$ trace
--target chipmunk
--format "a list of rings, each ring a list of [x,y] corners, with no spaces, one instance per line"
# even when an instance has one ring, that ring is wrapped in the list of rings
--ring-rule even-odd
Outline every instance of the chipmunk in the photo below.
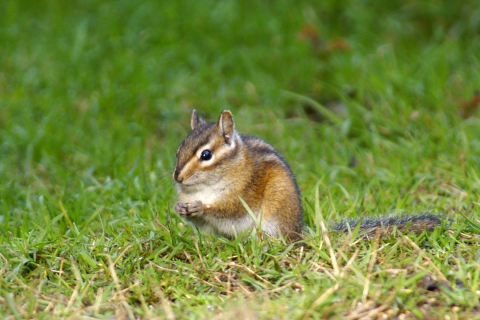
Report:
[[[173,175],[178,195],[178,201],[173,208],[176,212],[201,230],[229,238],[233,238],[247,230],[253,230],[258,227],[267,234],[276,238],[284,236],[293,241],[301,239],[303,226],[303,213],[299,189],[292,171],[283,157],[270,145],[259,138],[241,135],[236,131],[232,112],[224,110],[216,123],[208,123],[198,117],[197,111],[193,110],[191,120],[191,132],[178,148],[176,155],[176,163]],[[387,229],[395,227],[403,232],[406,228],[412,231],[420,232],[424,230],[430,230],[441,224],[440,217],[431,213],[407,216],[390,216],[360,220],[344,220],[331,228],[347,232],[349,228],[354,229],[357,223],[361,223],[360,229],[367,230],[382,227]],[[246,203],[253,216],[248,211],[242,200]]]

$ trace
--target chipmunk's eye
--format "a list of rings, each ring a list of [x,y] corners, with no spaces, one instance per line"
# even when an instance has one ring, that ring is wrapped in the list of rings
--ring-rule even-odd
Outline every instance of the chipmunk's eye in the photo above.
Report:
[[[201,154],[200,159],[202,161],[207,161],[211,159],[213,154],[212,153],[210,150],[203,150]]]

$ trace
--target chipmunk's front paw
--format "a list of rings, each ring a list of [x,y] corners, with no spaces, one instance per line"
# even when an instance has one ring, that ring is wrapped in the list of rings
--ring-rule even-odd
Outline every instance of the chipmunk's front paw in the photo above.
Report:
[[[176,203],[174,208],[177,213],[182,216],[199,216],[203,214],[205,208],[202,202],[198,200],[190,203],[182,202],[178,202]]]

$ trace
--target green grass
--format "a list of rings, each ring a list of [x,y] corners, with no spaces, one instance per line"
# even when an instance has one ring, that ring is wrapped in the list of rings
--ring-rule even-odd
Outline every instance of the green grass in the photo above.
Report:
[[[0,318],[124,318],[295,318],[464,318],[480,318],[480,243],[480,111],[465,119],[459,116],[462,101],[469,101],[480,85],[480,5],[475,1],[200,1],[97,1],[43,2],[5,0],[0,2]],[[233,112],[239,132],[263,137],[285,155],[295,173],[303,195],[309,247],[300,247],[260,236],[236,242],[198,233],[172,211],[176,198],[171,177],[178,145],[189,132],[189,119],[193,107],[213,121],[224,108]],[[427,210],[443,213],[453,221],[430,234],[400,235],[370,240],[321,231],[321,221],[394,212],[419,212]],[[314,25],[324,40],[344,39],[349,49],[332,51],[316,47],[298,34],[308,24]],[[340,105],[341,113],[329,106]]]

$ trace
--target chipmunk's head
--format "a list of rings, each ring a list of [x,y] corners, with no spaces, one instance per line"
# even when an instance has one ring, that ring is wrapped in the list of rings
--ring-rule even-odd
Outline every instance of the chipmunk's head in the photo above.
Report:
[[[193,110],[191,120],[191,125],[192,131],[181,144],[177,151],[177,157],[173,179],[182,187],[192,187],[202,185],[213,185],[222,179],[222,171],[228,164],[228,160],[234,158],[237,152],[241,139],[236,131],[232,113],[227,110],[223,111],[218,119],[217,123],[207,123],[198,117],[197,111]]]

